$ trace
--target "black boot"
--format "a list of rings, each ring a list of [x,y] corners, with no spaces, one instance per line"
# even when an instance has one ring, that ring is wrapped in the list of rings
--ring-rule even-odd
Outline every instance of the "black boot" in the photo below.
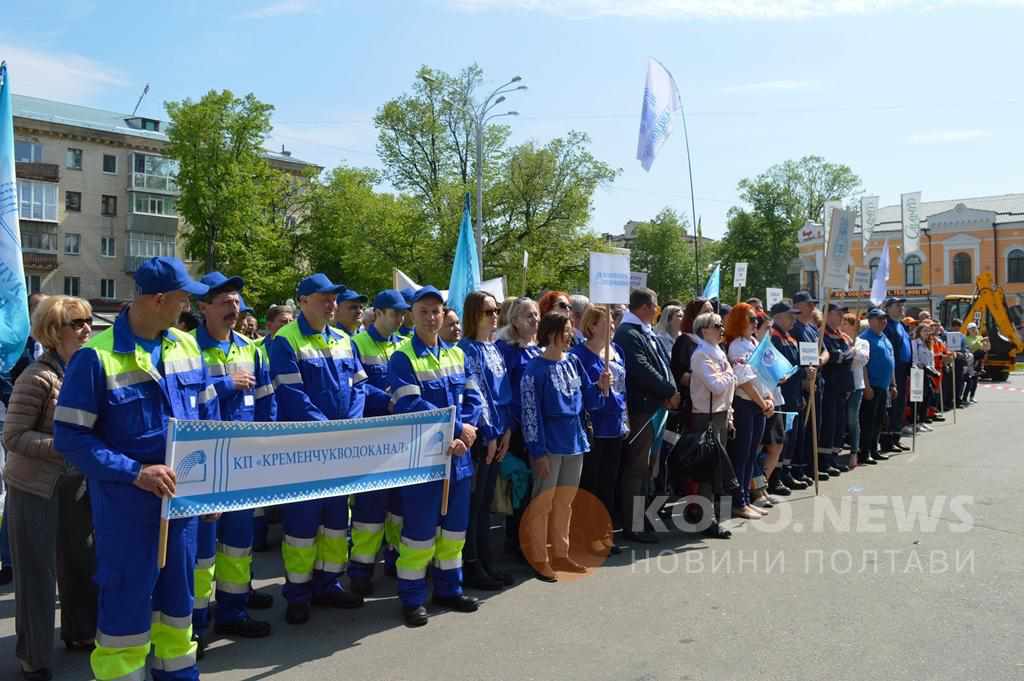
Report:
[[[407,627],[418,627],[426,625],[428,621],[428,615],[425,607],[419,606],[417,607],[402,607],[403,619]]]
[[[802,490],[807,488],[808,486],[806,482],[793,476],[791,469],[782,469],[779,479],[785,486],[792,490]]]
[[[445,607],[455,611],[468,613],[477,611],[479,607],[479,602],[476,598],[468,596],[464,594],[447,597],[434,596],[432,600],[433,604],[441,607]]]
[[[781,481],[778,468],[772,472],[772,473],[769,479],[768,490],[770,494],[780,496],[788,496],[792,493],[789,487],[788,487]]]

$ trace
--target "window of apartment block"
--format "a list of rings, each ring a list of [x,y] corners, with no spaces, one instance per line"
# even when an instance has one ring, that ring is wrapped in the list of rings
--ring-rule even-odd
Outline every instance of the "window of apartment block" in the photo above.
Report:
[[[66,211],[81,212],[81,192],[73,191],[65,191],[65,207]]]
[[[101,255],[107,257],[114,257],[116,254],[116,245],[114,237],[101,237]]]
[[[41,290],[41,275],[36,275],[30,274],[26,276],[26,287],[29,294],[39,293]]]
[[[110,195],[103,195],[101,201],[101,215],[106,216],[117,216],[117,197]]]
[[[82,170],[83,160],[83,152],[81,149],[73,148],[68,148],[66,152],[66,157],[65,166],[67,169],[78,170]]]
[[[64,238],[64,254],[69,255],[80,255],[81,235],[77,233],[65,233]]]
[[[80,296],[80,277],[76,276],[64,276],[64,295],[73,296]]]
[[[15,162],[42,162],[43,147],[40,143],[22,140],[15,140]]]
[[[905,269],[905,286],[922,286],[922,260],[919,256],[911,255],[906,258],[904,263]]]
[[[175,256],[175,243],[174,238],[160,235],[132,232],[129,236],[129,256],[146,258],[162,256]]]
[[[1008,254],[1007,261],[1007,277],[1009,283],[1019,283],[1024,282],[1024,250],[1018,249],[1014,249]]]
[[[41,182],[26,180],[17,180],[19,203],[19,216],[23,219],[51,221],[57,222],[57,201],[58,187],[56,183]]]
[[[100,283],[101,285],[101,289],[100,298],[111,299],[116,298],[115,287],[115,279],[101,279]]]
[[[131,189],[176,192],[178,188],[175,180],[179,165],[174,160],[155,155],[136,152],[133,155]]]
[[[953,256],[953,284],[969,284],[973,282],[972,271],[972,267],[970,255],[966,253],[958,253]]]
[[[109,174],[117,174],[117,156],[110,154],[103,154],[102,167],[103,172]]]
[[[177,217],[176,204],[176,198],[172,196],[142,193],[134,192],[133,212],[143,214],[147,214],[173,217]]]
[[[56,254],[58,238],[57,224],[50,225],[35,223],[26,220],[21,222],[20,226],[22,250]]]

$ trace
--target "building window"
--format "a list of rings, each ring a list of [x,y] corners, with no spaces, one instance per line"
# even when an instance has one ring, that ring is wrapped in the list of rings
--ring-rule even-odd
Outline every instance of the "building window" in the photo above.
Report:
[[[129,256],[135,257],[148,258],[162,256],[175,256],[175,243],[174,238],[159,235],[133,232],[129,236]]]
[[[42,161],[43,148],[41,144],[33,142],[21,140],[15,140],[15,162],[30,162],[34,163]]]
[[[172,196],[140,193],[134,193],[133,208],[133,213],[155,215],[173,217],[177,217],[176,204],[176,198]]]
[[[101,279],[100,283],[101,285],[101,290],[100,297],[107,299],[116,299],[115,288],[115,279]]]
[[[19,215],[22,219],[52,221],[57,222],[57,184],[24,180],[17,180],[19,200]]]
[[[101,215],[106,216],[117,216],[117,197],[110,195],[103,195],[101,201]]]
[[[66,159],[65,166],[67,169],[78,170],[82,170],[83,152],[81,149],[73,148],[68,148],[66,152]]]
[[[25,221],[20,224],[22,250],[57,254],[57,225],[47,225]]]
[[[905,260],[905,286],[922,286],[921,274],[922,272],[922,261],[920,257],[916,255],[910,255]]]
[[[80,277],[74,276],[66,276],[64,279],[64,295],[73,296],[80,296]]]
[[[81,235],[77,233],[65,233],[64,240],[64,255],[79,255],[80,253]]]
[[[39,293],[41,290],[41,275],[26,275],[26,288],[29,294]]]
[[[114,257],[116,254],[116,246],[114,237],[101,237],[101,255],[105,257]]]
[[[79,212],[81,211],[81,192],[73,191],[65,191],[65,207],[66,211]]]
[[[873,284],[875,279],[876,273],[880,265],[880,258],[876,257],[871,259],[869,263],[870,273],[870,279]]]
[[[175,179],[178,169],[178,165],[176,161],[155,155],[139,153],[132,154],[132,177],[131,188],[139,190],[151,190],[169,192],[177,192],[178,188]]]
[[[102,167],[103,172],[107,174],[117,174],[117,158],[115,155],[107,154],[103,154]]]
[[[960,252],[953,256],[953,284],[971,284],[973,279],[972,274],[971,258],[969,254]]]

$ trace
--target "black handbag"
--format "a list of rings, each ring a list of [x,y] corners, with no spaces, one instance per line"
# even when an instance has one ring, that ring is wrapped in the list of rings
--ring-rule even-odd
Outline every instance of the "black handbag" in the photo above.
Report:
[[[731,494],[740,488],[731,462],[726,451],[715,435],[711,413],[712,404],[709,398],[709,418],[707,426],[702,432],[686,434],[679,439],[670,456],[668,465],[673,487],[678,491],[684,488],[687,481],[711,482],[714,490],[717,494]]]

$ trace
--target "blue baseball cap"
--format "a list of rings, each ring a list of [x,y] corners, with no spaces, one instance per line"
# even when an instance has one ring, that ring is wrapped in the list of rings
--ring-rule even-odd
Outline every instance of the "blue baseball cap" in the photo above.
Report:
[[[416,289],[412,287],[406,287],[400,290],[400,295],[404,298],[405,302],[411,306],[414,301],[414,298],[416,293]]]
[[[297,288],[297,296],[306,296],[318,293],[328,293],[337,294],[347,289],[343,284],[333,284],[327,276],[322,273],[316,273],[301,280]]]
[[[394,289],[387,289],[378,293],[373,300],[372,306],[376,309],[391,309],[403,311],[408,311],[411,307],[400,292]]]
[[[365,304],[369,298],[351,289],[346,288],[338,294],[336,302],[340,303],[352,301],[358,301]]]
[[[868,311],[867,315],[868,319],[884,318],[888,318],[888,314],[882,309],[878,307],[873,307]]]
[[[161,256],[145,260],[136,270],[133,277],[138,293],[142,295],[149,295],[182,290],[192,295],[203,296],[208,292],[209,287],[192,279],[183,262],[173,257]]]
[[[439,290],[433,286],[428,285],[418,289],[413,297],[413,303],[418,302],[428,297],[436,297],[443,305],[444,299]]]
[[[213,295],[225,291],[236,291],[240,292],[244,287],[244,280],[239,276],[228,277],[218,271],[213,271],[203,276],[199,281],[209,287],[208,295]]]
[[[801,303],[808,303],[817,304],[819,301],[808,291],[802,290],[796,292],[793,296],[793,304],[795,305]]]
[[[255,310],[251,307],[247,305],[243,297],[240,294],[240,306],[239,311],[242,313],[251,313],[255,314]]]

